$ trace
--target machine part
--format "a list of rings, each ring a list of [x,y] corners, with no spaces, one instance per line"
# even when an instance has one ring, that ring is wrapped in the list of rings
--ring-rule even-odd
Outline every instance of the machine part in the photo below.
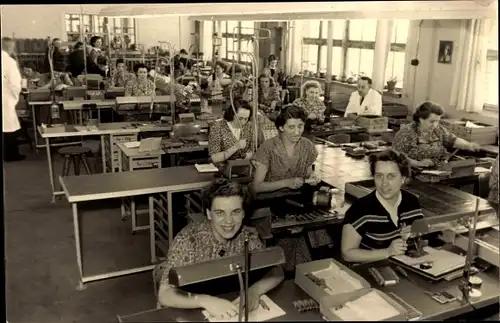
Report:
[[[476,276],[472,276],[474,277],[470,277],[469,282],[473,289],[474,288],[479,289],[481,286],[483,282],[481,278]]]

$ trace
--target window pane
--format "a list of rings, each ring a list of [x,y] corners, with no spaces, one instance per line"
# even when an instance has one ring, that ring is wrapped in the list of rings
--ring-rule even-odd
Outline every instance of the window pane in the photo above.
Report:
[[[336,20],[332,20],[333,22],[333,39],[341,40],[343,39],[345,24],[345,20],[341,20],[337,19]],[[328,24],[328,20],[324,20],[323,22],[322,37],[323,39],[327,39]]]
[[[489,39],[488,44],[488,49],[494,50],[498,50],[498,22],[495,18],[495,20],[492,20],[491,26],[491,30]]]
[[[342,47],[333,47],[332,58],[332,75],[336,75],[338,76],[341,72]],[[327,66],[326,61],[327,63],[327,47],[322,45],[321,49],[321,53],[320,72],[326,72]]]
[[[226,33],[227,31],[227,23],[226,21],[222,21],[221,24],[221,33]]]
[[[498,60],[494,61],[487,61],[487,77],[486,75],[487,92],[486,103],[489,104],[498,106],[498,81],[499,77],[498,70]]]
[[[350,21],[350,25],[349,38],[351,40],[375,41],[376,37],[377,19],[356,19]]]
[[[394,20],[394,23],[392,37],[392,43],[402,43],[406,44],[409,30],[409,20],[399,19],[401,20]]]
[[[254,26],[254,21],[241,21],[241,29],[242,27],[241,33],[244,34],[254,34],[254,29],[253,31],[255,24]]]
[[[225,59],[226,57],[226,39],[224,38],[222,38],[221,46],[218,49],[219,56],[221,59]]]
[[[388,58],[385,75],[386,82],[396,76],[397,80],[396,87],[401,89],[403,86],[404,69],[405,63],[405,53],[399,52],[389,52]]]
[[[315,73],[317,70],[317,64],[318,46],[316,45],[307,45],[303,47],[301,60],[302,62],[302,70],[307,70]]]
[[[348,48],[347,57],[347,66],[346,70],[347,76],[349,76],[359,74],[359,67],[360,53],[361,49],[353,48]]]
[[[212,51],[213,39],[212,41],[213,33],[213,25],[211,21],[202,21],[203,27],[203,32],[201,36],[203,41],[202,43],[203,45],[201,49],[200,50],[204,53],[204,57],[208,60],[210,60],[212,56]]]
[[[231,38],[227,38],[227,44],[228,54],[227,59],[231,59],[235,58],[235,54],[230,52],[233,51],[233,39]]]
[[[360,63],[359,74],[362,74],[369,77],[372,77],[373,67],[374,54],[374,50],[368,49],[361,49],[360,56]]]
[[[304,30],[304,37],[317,38],[319,37],[320,20],[307,20],[306,23],[306,30]]]
[[[237,32],[238,31],[233,29],[238,26],[238,21],[228,21],[227,32],[228,33],[229,33]]]

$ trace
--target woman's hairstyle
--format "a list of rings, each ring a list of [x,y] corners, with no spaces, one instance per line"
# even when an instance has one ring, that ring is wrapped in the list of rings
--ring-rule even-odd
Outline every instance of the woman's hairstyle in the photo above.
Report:
[[[243,68],[238,64],[233,63],[233,65],[231,65],[228,69],[229,74],[231,74],[232,76],[233,70],[234,67],[234,73],[243,73]]]
[[[313,80],[309,80],[304,83],[301,88],[301,98],[305,98],[305,95],[307,91],[311,88],[317,88],[320,90],[321,90],[321,86],[318,81]]]
[[[102,37],[98,36],[94,36],[92,37],[91,37],[90,41],[90,45],[93,47],[95,47],[95,43],[99,40],[102,40]]]
[[[275,85],[274,79],[271,77],[264,74],[260,74],[262,75],[259,75],[259,85],[262,78],[263,79],[269,79],[270,83],[270,87],[274,87]]]
[[[239,196],[246,202],[248,195],[247,191],[244,186],[243,186],[237,182],[233,181],[223,178],[217,178],[211,182],[208,186],[203,189],[202,195],[202,199],[203,207],[204,211],[210,210],[213,202],[215,198],[220,197],[226,197]]]
[[[124,59],[122,58],[118,58],[116,61],[116,66],[118,66],[118,64],[124,63]]]
[[[431,114],[435,114],[439,116],[443,116],[444,112],[443,108],[437,104],[434,103],[429,101],[425,101],[427,102],[422,103],[416,110],[413,115],[413,118],[414,122],[419,123],[421,118],[422,119],[426,120],[430,115]]]
[[[240,108],[245,109],[250,111],[249,119],[251,119],[252,115],[252,107],[249,102],[246,101],[241,99],[237,99],[235,100],[234,101],[234,109],[235,107],[234,111],[229,103],[228,107],[224,110],[223,116],[224,120],[229,121],[229,122],[233,121],[235,116],[235,112],[237,113]]]
[[[146,65],[142,63],[137,63],[139,64],[135,64],[133,69],[134,73],[136,73],[137,75],[137,73],[140,68],[145,68],[148,72],[148,69]]]
[[[215,67],[220,66],[224,73],[225,69],[226,71],[227,66],[224,62],[220,61],[216,61],[215,66]]]
[[[282,109],[280,113],[275,121],[275,125],[277,129],[284,126],[289,119],[300,119],[305,123],[307,119],[307,116],[304,110],[300,107],[293,104],[290,104]]]
[[[371,176],[375,176],[375,170],[377,162],[393,162],[397,164],[399,169],[402,176],[407,177],[411,176],[411,171],[409,163],[407,157],[403,154],[397,152],[392,149],[388,149],[380,153],[371,155],[370,154],[369,160]]]
[[[276,60],[277,60],[275,55],[270,55],[269,58],[269,62]]]
[[[83,48],[84,45],[83,42],[76,42],[74,46],[73,45],[73,50],[77,50]]]

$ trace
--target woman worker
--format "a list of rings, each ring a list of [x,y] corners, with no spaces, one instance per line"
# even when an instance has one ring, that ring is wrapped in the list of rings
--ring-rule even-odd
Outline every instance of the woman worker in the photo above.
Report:
[[[235,107],[236,113],[230,106],[224,111],[223,118],[213,123],[210,129],[208,148],[211,159],[214,164],[219,164],[223,163],[227,160],[242,159],[247,159],[252,157],[252,147],[254,140],[252,122],[252,108],[248,102],[244,101],[235,101]]]
[[[320,100],[319,96],[321,88],[320,84],[317,81],[311,80],[305,82],[302,86],[301,91],[301,97],[295,100],[293,104],[302,108],[303,108],[307,115],[307,119],[315,121],[324,122],[325,117],[324,114],[326,107],[324,103]]]
[[[280,100],[278,89],[274,85],[274,81],[272,78],[262,74],[259,77],[259,86],[258,90],[259,90],[258,96],[259,110],[266,114],[270,114],[275,112],[278,104]]]
[[[260,193],[276,191],[283,189],[301,189],[306,181],[313,186],[317,185],[320,180],[315,177],[313,171],[313,164],[316,160],[318,154],[314,145],[309,139],[302,137],[307,117],[303,109],[292,104],[281,111],[275,122],[276,127],[279,132],[278,136],[266,140],[258,149],[253,159],[255,170],[252,186],[254,193]],[[305,239],[301,239],[295,248],[293,238],[281,238],[277,243],[284,249],[287,262],[284,267],[288,271],[293,271],[295,264],[311,261],[311,257]]]
[[[420,203],[417,197],[410,193],[400,190],[410,172],[407,157],[390,149],[378,154],[370,156],[370,170],[374,180],[376,189],[369,194],[355,201],[348,210],[345,215],[342,233],[341,248],[342,257],[348,262],[360,263],[367,262],[373,262],[386,259],[392,256],[404,254],[407,248],[406,241],[402,237],[410,226],[416,220],[423,217]]]
[[[136,75],[136,77],[133,81],[126,84],[125,91],[125,96],[148,96],[152,95],[155,88],[154,83],[148,77],[148,69],[145,64],[140,63],[135,65],[133,70]]]
[[[472,143],[458,137],[451,133],[439,123],[444,111],[439,105],[431,102],[425,102],[413,113],[413,122],[402,127],[396,134],[393,143],[393,148],[397,151],[406,154],[412,167],[438,167],[443,164],[447,156],[447,148],[455,148],[463,150],[478,151],[481,147],[476,143]]]

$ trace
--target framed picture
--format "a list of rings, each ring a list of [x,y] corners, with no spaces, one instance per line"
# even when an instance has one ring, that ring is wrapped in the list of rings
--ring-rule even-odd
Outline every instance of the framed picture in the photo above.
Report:
[[[441,41],[439,42],[438,63],[445,64],[451,64],[452,62],[453,48],[453,41]]]

